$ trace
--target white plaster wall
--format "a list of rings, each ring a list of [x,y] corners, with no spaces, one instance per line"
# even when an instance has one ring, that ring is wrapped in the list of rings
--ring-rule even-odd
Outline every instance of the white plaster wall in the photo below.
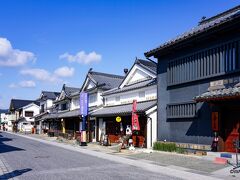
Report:
[[[134,82],[146,79],[148,77],[150,77],[155,78],[156,76],[156,75],[152,73],[147,70],[146,70],[140,66],[136,64],[135,64],[131,70],[128,75],[125,79],[123,83],[121,84],[121,88],[126,84],[130,84]]]
[[[137,89],[139,90],[130,91],[113,95],[106,96],[107,99],[106,104],[108,106],[123,104],[132,103],[132,102],[135,98],[138,102],[150,100],[157,99],[157,88],[156,86],[152,86],[148,88]],[[141,92],[144,91],[145,93],[145,97],[140,98],[139,95],[140,91]],[[116,97],[117,97],[120,96],[120,101],[118,102],[116,101]]]
[[[52,107],[53,103],[53,100],[49,100],[48,98],[46,105],[47,110],[48,108]]]
[[[8,120],[8,115],[4,113],[1,113],[1,118],[2,122],[7,122]]]
[[[89,95],[89,107],[98,106],[102,105],[103,103],[103,99],[101,95],[102,95],[102,92],[101,91],[97,91],[99,92]],[[95,96],[95,101],[91,102],[90,101],[90,96]]]
[[[80,102],[79,97],[74,97],[74,99],[73,97],[71,101],[71,105],[70,109],[73,110],[81,108],[80,107]]]
[[[138,81],[141,81],[147,78],[149,76],[147,74],[142,71],[138,70],[136,70],[133,75],[131,79],[129,80],[128,84],[134,83]]]
[[[97,106],[98,102],[98,98],[97,93],[93,93],[95,94],[90,94],[89,96],[89,107],[96,106]],[[94,101],[90,100],[91,99],[93,98],[96,100]]]
[[[87,87],[87,89],[90,89],[94,87],[96,85],[94,83],[90,81]]]
[[[105,132],[106,124],[103,120],[103,118],[99,118],[99,130],[98,128],[99,134],[99,135],[98,139],[99,137],[98,141],[102,140],[101,139],[101,134],[103,134],[104,136]]]
[[[25,107],[27,108],[23,108],[23,109],[22,113],[23,111],[22,116],[26,118],[25,119],[30,122],[33,122],[34,120],[32,117],[30,120],[30,117],[25,117],[25,110],[26,111],[33,111],[33,116],[37,115],[38,114],[39,114],[40,107],[35,105],[31,105],[29,106]]]
[[[157,113],[156,109],[157,111],[157,106],[156,106],[152,108],[145,113],[150,113],[146,115],[148,116],[147,123],[147,148],[151,148],[153,147],[153,143],[157,141]]]

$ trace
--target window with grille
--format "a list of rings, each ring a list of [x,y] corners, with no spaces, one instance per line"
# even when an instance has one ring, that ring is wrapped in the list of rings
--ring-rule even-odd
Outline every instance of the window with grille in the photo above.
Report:
[[[167,105],[167,118],[192,118],[196,117],[197,113],[196,107],[196,103],[194,102],[186,102],[188,103],[171,104]]]
[[[236,41],[225,44],[219,46],[192,54],[185,57],[178,58],[169,62],[167,70],[167,82],[169,86],[202,79],[219,75],[226,73],[233,72],[240,69],[240,48],[239,41]]]
[[[25,117],[33,117],[33,111],[25,111]]]

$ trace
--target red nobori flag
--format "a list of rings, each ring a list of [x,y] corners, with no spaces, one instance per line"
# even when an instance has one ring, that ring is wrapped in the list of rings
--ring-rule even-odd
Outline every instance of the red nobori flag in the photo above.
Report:
[[[137,104],[137,100],[133,100],[132,113],[132,131],[136,130],[140,130],[139,120],[138,119],[138,115],[136,113]]]

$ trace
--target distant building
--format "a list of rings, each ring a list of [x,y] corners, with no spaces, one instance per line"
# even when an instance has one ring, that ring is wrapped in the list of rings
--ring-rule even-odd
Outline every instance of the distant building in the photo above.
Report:
[[[22,107],[18,109],[19,115],[18,119],[16,120],[17,126],[17,130],[21,132],[23,131],[23,126],[26,125],[34,125],[34,120],[35,122],[34,115],[35,117],[38,113],[39,115],[40,106],[39,102],[35,101]]]
[[[47,118],[45,118],[48,114],[53,112],[54,110],[53,101],[54,101],[59,97],[60,93],[58,92],[42,91],[38,100],[40,104],[40,112],[35,117],[36,133],[43,133],[43,131],[46,132],[49,128],[49,122],[44,120]]]

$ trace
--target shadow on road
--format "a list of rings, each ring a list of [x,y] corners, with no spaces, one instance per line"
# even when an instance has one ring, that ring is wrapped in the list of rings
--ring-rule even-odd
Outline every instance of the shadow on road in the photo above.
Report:
[[[7,138],[3,136],[0,134],[0,154],[3,153],[15,151],[21,151],[25,150],[17,147],[16,147],[5,144],[4,142],[12,141],[12,138]]]
[[[24,169],[18,170],[11,171],[13,172],[6,173],[2,175],[0,175],[0,180],[3,179],[7,179],[5,180],[13,178],[17,176],[19,176],[27,172],[32,171],[32,169],[28,168]]]

